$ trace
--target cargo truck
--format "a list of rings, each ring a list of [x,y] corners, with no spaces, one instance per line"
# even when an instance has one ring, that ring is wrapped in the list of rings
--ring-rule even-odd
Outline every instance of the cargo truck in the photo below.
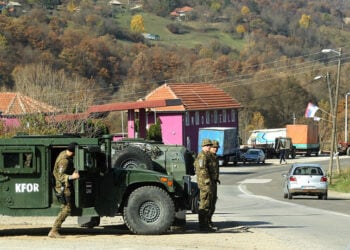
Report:
[[[276,146],[277,138],[282,138],[288,142],[289,148],[289,156],[285,155],[288,157],[294,158],[296,154],[301,155],[309,156],[313,154],[317,156],[319,153],[320,147],[318,129],[317,125],[295,124],[290,124],[283,128],[253,130],[247,142],[247,148],[258,148],[263,149],[265,153],[267,158],[272,158],[279,155]]]
[[[219,161],[219,165],[226,165],[232,162],[236,165],[240,157],[238,132],[236,127],[208,127],[206,128],[200,128],[198,138],[198,152],[202,151],[201,150],[201,143],[204,138],[207,138],[213,140],[218,140],[220,147],[217,152],[217,154]]]
[[[313,154],[316,156],[318,156],[320,150],[320,146],[318,128],[316,125],[308,124],[310,125],[302,124],[294,124],[290,125],[286,125],[287,138],[288,137],[292,138],[292,139],[294,147],[295,145],[295,150],[296,154],[308,156],[310,156]]]
[[[111,135],[106,135],[99,138],[85,138],[73,135],[39,136],[18,135],[12,138],[0,139],[0,214],[11,216],[57,216],[60,209],[60,204],[55,196],[52,179],[52,173],[56,157],[61,151],[65,150],[69,143],[74,142],[78,144],[75,149],[74,166],[80,175],[79,179],[74,181],[74,199],[75,206],[72,210],[71,216],[78,216],[78,225],[89,227],[97,226],[101,216],[113,217],[122,216],[126,225],[133,233],[150,235],[166,233],[173,224],[179,221],[183,224],[185,220],[181,215],[178,221],[178,214],[185,214],[186,210],[193,210],[192,206],[197,204],[198,197],[193,197],[193,193],[198,194],[198,189],[195,183],[191,181],[191,175],[194,175],[193,164],[194,157],[182,145],[168,145],[142,140],[120,140],[113,143]]]

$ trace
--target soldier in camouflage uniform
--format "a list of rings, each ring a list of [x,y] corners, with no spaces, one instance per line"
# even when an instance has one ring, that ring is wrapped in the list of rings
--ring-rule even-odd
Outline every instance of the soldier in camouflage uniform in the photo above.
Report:
[[[73,158],[75,150],[77,143],[70,143],[66,150],[62,151],[57,158],[54,167],[53,174],[55,178],[55,191],[59,200],[62,204],[61,209],[55,221],[53,226],[48,235],[48,236],[52,238],[56,238],[63,237],[59,234],[59,230],[62,224],[69,215],[70,215],[72,206],[73,199],[71,198],[72,194],[72,181],[79,178],[79,173],[75,171],[73,164]]]
[[[199,229],[202,231],[216,231],[209,226],[209,218],[210,206],[212,203],[213,196],[212,189],[212,181],[210,177],[210,166],[211,162],[210,157],[210,149],[212,142],[208,139],[203,139],[201,146],[202,146],[202,151],[198,155],[195,161],[194,165],[196,170],[197,180],[198,185],[200,192],[200,198],[198,215],[199,225]]]
[[[209,226],[215,229],[217,229],[217,228],[213,226],[212,219],[212,217],[215,211],[215,209],[217,198],[217,183],[221,184],[220,183],[219,176],[219,166],[218,162],[217,155],[216,156],[219,146],[219,142],[215,140],[212,140],[213,145],[211,146],[210,151],[210,157],[211,161],[210,168],[210,177],[212,181],[212,189],[213,195],[212,202],[210,206],[209,216],[208,221]]]

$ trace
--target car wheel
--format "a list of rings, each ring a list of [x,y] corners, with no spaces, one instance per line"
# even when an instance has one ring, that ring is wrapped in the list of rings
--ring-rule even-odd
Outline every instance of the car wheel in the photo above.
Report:
[[[322,195],[322,200],[327,200],[328,198],[328,197],[327,193],[326,193]]]
[[[288,190],[288,199],[292,199],[293,197],[293,196]]]
[[[286,193],[284,193],[283,197],[285,200],[288,196],[288,194]]]
[[[136,234],[155,235],[165,233],[169,229],[173,222],[175,217],[175,206],[173,201],[167,192],[160,188],[155,186],[142,186],[131,193],[124,209],[123,219],[125,223],[130,230]]]

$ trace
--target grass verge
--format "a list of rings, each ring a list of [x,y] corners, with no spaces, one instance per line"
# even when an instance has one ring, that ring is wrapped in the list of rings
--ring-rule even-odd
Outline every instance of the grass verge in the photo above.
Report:
[[[347,170],[339,174],[335,174],[332,178],[332,184],[329,185],[329,190],[338,191],[336,192],[350,193],[350,170]]]

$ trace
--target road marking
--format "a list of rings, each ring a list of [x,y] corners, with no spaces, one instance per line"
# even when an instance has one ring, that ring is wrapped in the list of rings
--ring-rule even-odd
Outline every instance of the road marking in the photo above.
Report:
[[[243,181],[238,183],[245,184],[249,183],[252,184],[260,184],[267,183],[272,181],[272,179],[246,179]]]

